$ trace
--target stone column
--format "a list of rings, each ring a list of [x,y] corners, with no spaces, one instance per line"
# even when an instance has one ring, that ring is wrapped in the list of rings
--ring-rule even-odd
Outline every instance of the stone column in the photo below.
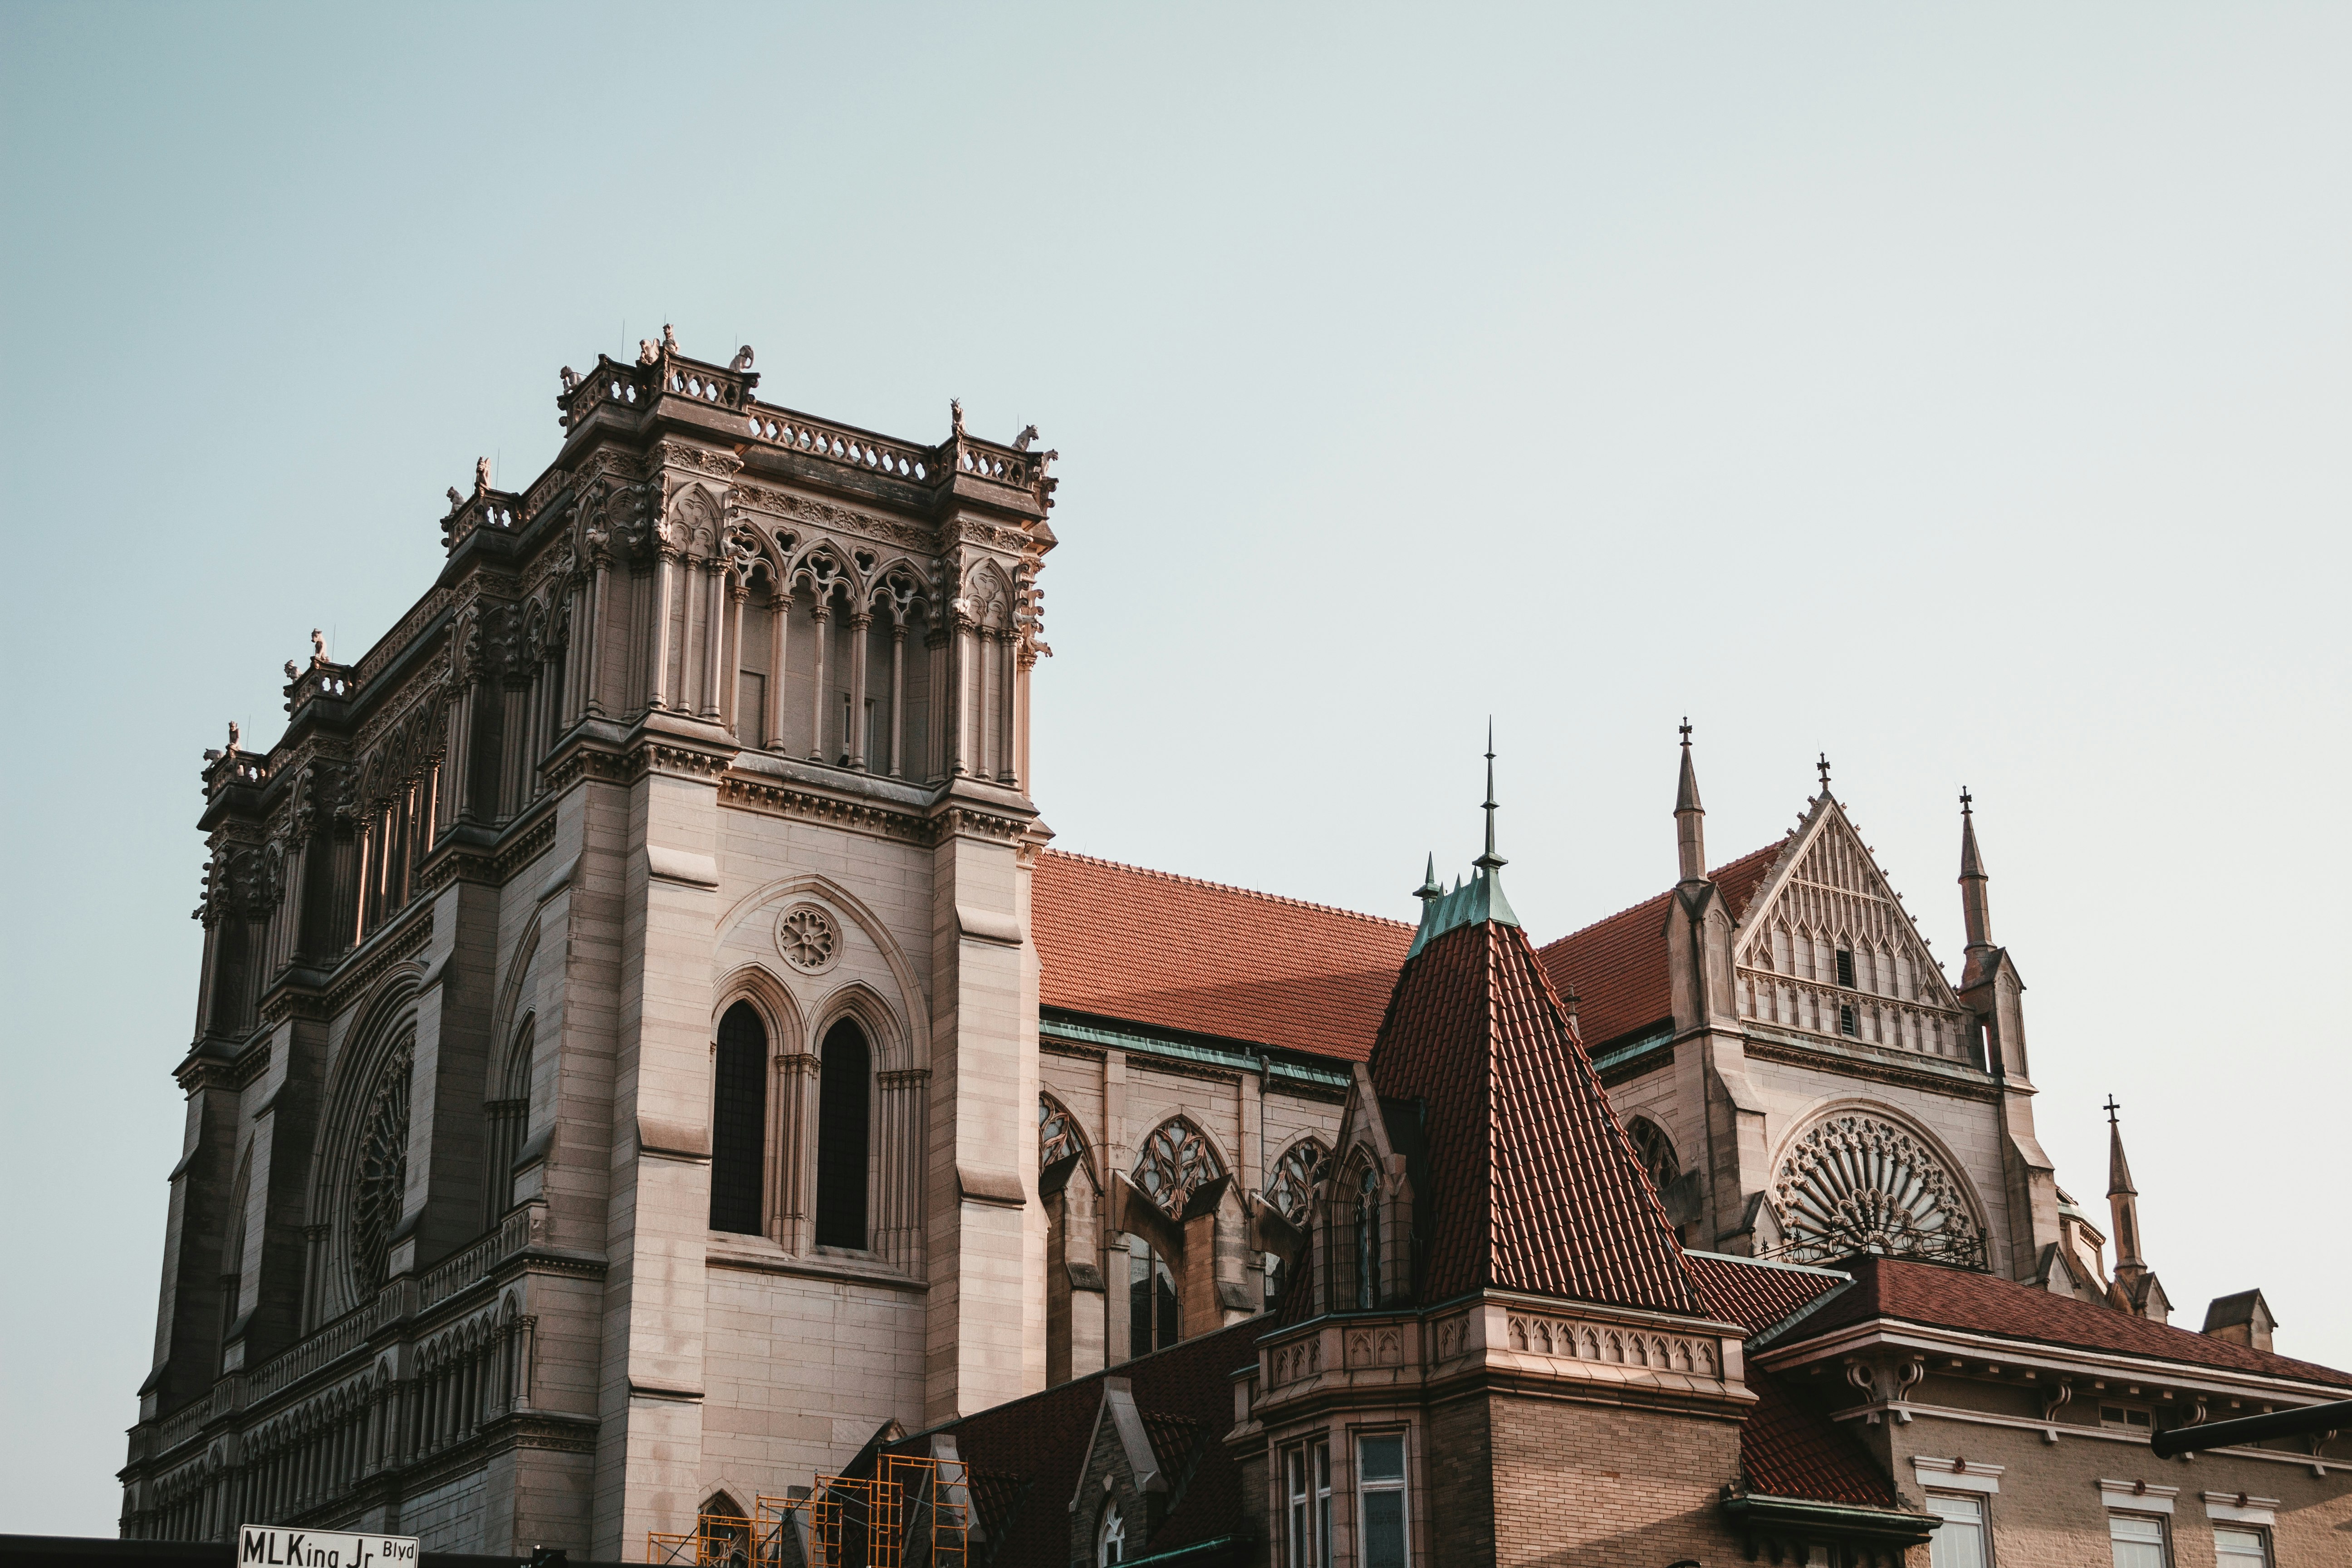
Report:
[[[790,592],[778,592],[771,596],[771,648],[770,675],[766,686],[766,730],[768,749],[782,751],[783,747],[783,696],[787,672],[788,618],[792,602]]]
[[[895,620],[892,629],[892,656],[887,766],[888,776],[895,779],[902,776],[901,759],[905,709],[905,658],[907,626],[902,616]]]
[[[657,548],[651,616],[650,640],[652,654],[649,674],[648,708],[660,709],[670,705],[669,667],[672,643],[668,616],[672,577],[677,567],[678,552],[664,542]]]
[[[805,1041],[778,1042],[790,1047],[774,1057],[778,1090],[774,1110],[772,1233],[779,1245],[790,1253],[807,1254],[813,1247],[814,1153],[817,1129],[821,1058],[803,1048]]]
[[[740,728],[741,716],[738,712],[740,698],[741,644],[745,610],[750,594],[748,579],[730,582],[722,575],[728,588],[728,615],[724,653],[721,658],[720,717],[730,731]]]
[[[830,704],[826,685],[829,650],[830,603],[821,593],[811,607],[814,626],[814,688],[812,748],[810,761],[824,761],[826,716]]]
[[[860,608],[854,610],[849,621],[851,646],[848,712],[845,723],[850,732],[845,738],[851,769],[865,770],[867,724],[865,721],[865,707],[867,680],[867,649],[871,619],[870,610]]]
[[[723,560],[715,556],[708,563],[709,574],[705,632],[705,676],[698,715],[716,721],[732,706],[723,697],[721,688],[726,639],[724,627],[727,599],[727,572]]]

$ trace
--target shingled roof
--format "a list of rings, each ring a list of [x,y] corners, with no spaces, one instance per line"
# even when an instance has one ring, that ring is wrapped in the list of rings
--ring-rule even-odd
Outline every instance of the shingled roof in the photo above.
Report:
[[[1517,926],[1483,921],[1458,927],[1433,940],[1400,974],[1370,1061],[1373,1087],[1383,1099],[1423,1101],[1430,1178],[1430,1252],[1423,1295],[1431,1301],[1490,1288],[1695,1315],[1704,1310],[1659,1201],[1527,938]]]
[[[1152,1553],[1229,1534],[1245,1516],[1238,1469],[1222,1438],[1234,1423],[1230,1373],[1255,1360],[1255,1341],[1267,1328],[1263,1319],[1252,1319],[1114,1367],[911,1436],[892,1447],[924,1453],[934,1431],[954,1435],[959,1457],[967,1467],[982,1535],[973,1542],[972,1560],[1002,1568],[1068,1562],[1071,1523],[1068,1508],[1083,1473],[1107,1375],[1128,1380],[1157,1458],[1167,1467],[1174,1490],[1169,1511],[1141,1548]]]
[[[1853,1273],[1855,1284],[1804,1320],[1791,1337],[1770,1347],[1775,1351],[1857,1322],[1888,1319],[2021,1340],[2352,1388],[2352,1373],[2239,1345],[2032,1286],[1947,1266],[1864,1257],[1841,1265]]]
[[[1555,988],[1578,994],[1581,1036],[1596,1049],[1672,1019],[1664,919],[1673,893],[1671,889],[1546,945],[1538,955]],[[1787,845],[1777,842],[1717,868],[1710,874],[1734,919],[1738,919]]]
[[[1759,1396],[1741,1428],[1741,1468],[1751,1492],[1865,1507],[1898,1507],[1894,1488],[1858,1442],[1800,1394],[1751,1367],[1748,1385]],[[1686,1258],[1707,1310],[1717,1318],[1740,1324],[1751,1336],[1780,1323],[1850,1281],[1850,1276],[1836,1271],[1759,1262],[1710,1254],[1693,1254]]]
[[[1413,934],[1411,924],[1050,849],[1041,855],[1032,883],[1032,932],[1041,961],[1041,1003],[1048,1008],[1352,1060],[1369,1055],[1389,993]]]

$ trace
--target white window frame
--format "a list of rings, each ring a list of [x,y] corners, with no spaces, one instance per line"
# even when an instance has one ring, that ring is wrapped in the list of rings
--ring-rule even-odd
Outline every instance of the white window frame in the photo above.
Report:
[[[1331,1489],[1328,1437],[1320,1436],[1286,1447],[1282,1451],[1283,1489],[1285,1496],[1285,1535],[1287,1568],[1330,1568]]]
[[[2145,1509],[2137,1509],[2110,1506],[2105,1512],[2110,1527],[2111,1561],[2114,1542],[2113,1526],[2118,1519],[2127,1519],[2152,1523],[2158,1531],[2159,1551],[2166,1568],[2172,1568],[2176,1561],[2168,1507],[2161,1511]]]
[[[1996,1562],[1990,1497],[1998,1491],[1997,1482],[1982,1487],[1936,1485],[1926,1488],[1924,1493],[1929,1513],[1936,1513],[1934,1500],[1939,1494],[1954,1500],[1972,1502],[1978,1509],[1977,1521],[1981,1550],[1980,1558],[1986,1568],[1992,1568]],[[1930,1539],[1930,1558],[1934,1557],[1934,1541]]]
[[[1404,1568],[1412,1568],[1413,1558],[1411,1483],[1412,1463],[1410,1428],[1398,1427],[1359,1431],[1354,1434],[1356,1555],[1359,1564],[1369,1563],[1369,1533],[1366,1505],[1369,1497],[1393,1493],[1400,1498],[1400,1521]],[[1364,1472],[1363,1451],[1366,1442],[1393,1439],[1399,1444],[1402,1473],[1395,1479],[1367,1480]]]
[[[2262,1568],[2274,1568],[2276,1559],[2271,1527],[2240,1521],[2215,1521],[2214,1527],[2216,1532],[2215,1553],[2217,1564],[2223,1564],[2233,1560],[2224,1558],[2220,1549],[2219,1531],[2227,1531],[2253,1536],[2258,1545]]]
[[[1095,1548],[1095,1563],[1099,1566],[1125,1562],[1127,1558],[1126,1548],[1126,1534],[1123,1511],[1115,1499],[1106,1505],[1097,1526]],[[1119,1554],[1115,1557],[1108,1554],[1112,1543],[1115,1526]]]

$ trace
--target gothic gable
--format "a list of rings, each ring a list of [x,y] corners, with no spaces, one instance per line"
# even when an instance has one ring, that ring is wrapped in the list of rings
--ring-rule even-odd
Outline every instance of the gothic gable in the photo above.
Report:
[[[1822,793],[1743,913],[1734,943],[1738,1009],[1742,1017],[1794,1030],[1958,1059],[1972,1058],[1970,1020],[1882,869],[1834,798]]]

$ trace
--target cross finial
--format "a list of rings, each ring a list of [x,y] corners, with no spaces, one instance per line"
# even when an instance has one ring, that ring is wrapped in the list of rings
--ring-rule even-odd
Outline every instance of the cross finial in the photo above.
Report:
[[[1820,754],[1817,765],[1820,775],[1822,787],[1826,793],[1830,784],[1831,763],[1824,752]]]
[[[1962,805],[1964,816],[1971,814],[1972,795],[1968,787],[1964,785],[1959,796],[1959,802]]]
[[[2118,1104],[2110,1094],[2103,1109],[2106,1110],[2111,1126],[2115,1125],[2116,1121],[2116,1113],[2120,1108]]]
[[[1692,726],[1685,715],[1679,727],[1681,743],[1687,748],[1691,742]]]

